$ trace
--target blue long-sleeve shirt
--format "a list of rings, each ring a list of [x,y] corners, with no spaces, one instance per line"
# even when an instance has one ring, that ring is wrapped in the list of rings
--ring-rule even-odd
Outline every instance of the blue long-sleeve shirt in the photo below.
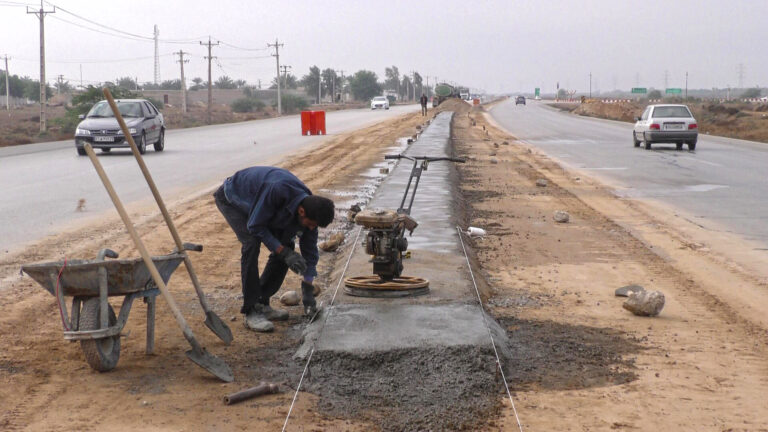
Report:
[[[312,194],[309,188],[294,175],[288,171],[280,168],[256,166],[238,171],[224,182],[224,192],[227,199],[231,204],[248,215],[247,230],[264,244],[270,251],[275,252],[281,244],[291,243],[298,234],[301,254],[307,263],[307,269],[304,276],[312,278],[317,275],[316,267],[319,257],[317,245],[318,233],[317,228],[311,230],[299,224],[297,210],[303,199]]]

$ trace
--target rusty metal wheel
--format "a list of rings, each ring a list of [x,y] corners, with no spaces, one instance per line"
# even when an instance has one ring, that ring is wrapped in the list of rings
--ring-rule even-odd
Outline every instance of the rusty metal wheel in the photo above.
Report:
[[[115,368],[119,359],[120,349],[120,335],[113,336],[99,339],[87,339],[81,340],[81,346],[87,362],[93,369],[102,372],[108,371]],[[98,297],[94,297],[84,301],[80,314],[79,325],[79,330],[95,330],[99,328],[99,315],[100,303]],[[110,304],[109,309],[109,325],[112,326],[116,324],[116,316],[114,311]]]
[[[350,277],[345,280],[345,293],[354,296],[387,298],[423,295],[429,293],[429,281],[423,278],[407,276],[402,276],[389,280],[383,280],[377,275],[366,276]]]

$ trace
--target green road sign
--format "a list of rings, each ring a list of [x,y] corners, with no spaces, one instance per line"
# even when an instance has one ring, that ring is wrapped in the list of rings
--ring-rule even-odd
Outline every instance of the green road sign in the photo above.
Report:
[[[540,88],[536,87],[538,88],[535,88],[535,96],[540,96]]]
[[[647,92],[647,88],[632,88],[631,93],[636,94],[646,94]]]
[[[665,92],[667,94],[680,94],[682,93],[682,89],[680,88],[667,88]]]

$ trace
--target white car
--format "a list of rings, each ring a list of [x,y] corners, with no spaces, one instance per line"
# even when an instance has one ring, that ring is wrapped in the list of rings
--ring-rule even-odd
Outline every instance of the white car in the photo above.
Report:
[[[682,150],[684,144],[687,144],[689,151],[695,150],[698,136],[698,125],[689,108],[685,105],[661,104],[657,105],[649,105],[640,117],[637,117],[633,132],[633,142],[635,147],[639,147],[641,140],[645,145],[645,149],[650,151],[652,143],[675,143],[677,150]]]
[[[382,109],[382,108],[387,110],[390,108],[389,101],[386,96],[375,96],[371,101],[371,109],[373,110],[378,109]]]

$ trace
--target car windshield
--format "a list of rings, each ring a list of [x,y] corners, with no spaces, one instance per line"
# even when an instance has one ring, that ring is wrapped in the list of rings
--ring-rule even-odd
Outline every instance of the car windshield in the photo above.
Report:
[[[667,106],[663,107],[655,107],[652,117],[657,118],[688,118],[692,117],[687,107],[683,106]]]
[[[374,97],[373,101],[384,101],[387,99],[384,97]]]
[[[139,102],[117,102],[118,109],[123,117],[142,117],[142,110]],[[109,105],[106,101],[101,101],[92,107],[87,116],[90,118],[99,118],[114,117],[111,109]]]

